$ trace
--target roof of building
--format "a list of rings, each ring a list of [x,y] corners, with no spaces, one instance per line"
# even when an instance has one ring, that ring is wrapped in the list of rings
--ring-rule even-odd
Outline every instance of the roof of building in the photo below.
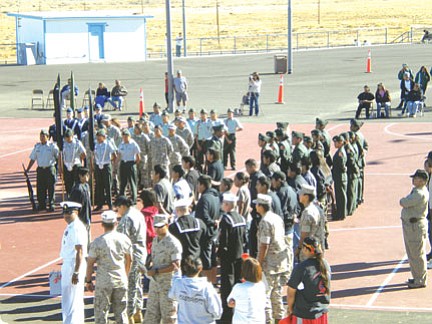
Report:
[[[18,18],[23,18],[39,20],[71,20],[94,19],[143,19],[154,18],[154,16],[149,15],[145,15],[141,13],[137,13],[130,11],[66,11],[62,12],[52,11],[47,11],[45,12],[18,12],[20,13],[11,12],[7,13],[8,16],[12,16]]]

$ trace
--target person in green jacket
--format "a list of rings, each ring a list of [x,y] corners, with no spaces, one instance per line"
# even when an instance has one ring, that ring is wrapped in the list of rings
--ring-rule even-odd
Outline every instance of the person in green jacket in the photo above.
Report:
[[[431,76],[426,67],[424,66],[422,66],[415,76],[415,83],[418,83],[423,93],[424,94],[425,94],[427,87],[428,84],[431,78]]]

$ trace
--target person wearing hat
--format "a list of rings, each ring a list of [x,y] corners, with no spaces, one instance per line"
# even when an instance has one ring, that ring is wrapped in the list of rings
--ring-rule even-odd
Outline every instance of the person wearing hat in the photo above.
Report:
[[[196,116],[195,110],[192,108],[191,107],[188,111],[188,117],[186,119],[188,125],[190,129],[194,134],[195,131],[195,126],[198,119]]]
[[[257,185],[258,179],[264,175],[260,169],[259,169],[257,161],[254,159],[249,159],[245,161],[245,167],[246,171],[249,175],[250,179],[248,188],[250,193],[250,202],[252,220],[250,226],[249,232],[248,243],[249,253],[251,257],[256,258],[257,252],[257,234],[258,226],[260,219],[257,214],[254,201],[257,197],[258,192],[256,187]]]
[[[77,124],[79,131],[77,135],[79,140],[81,140],[82,136],[82,134],[88,130],[89,125],[88,118],[84,116],[84,107],[83,109],[82,107],[77,109]]]
[[[91,243],[87,260],[86,283],[87,290],[91,292],[95,290],[94,299],[94,315],[96,323],[108,323],[109,311],[112,305],[113,312],[116,323],[128,323],[127,308],[126,302],[128,285],[128,274],[132,261],[132,242],[126,235],[117,231],[117,214],[113,211],[104,211],[101,216],[101,223],[104,234],[98,237]],[[95,264],[97,264],[96,281],[98,285],[94,286],[92,278]]]
[[[267,135],[260,133],[258,135],[258,145],[260,149],[260,168],[262,171],[263,165],[263,153],[267,150],[271,150],[271,149],[268,143],[270,142],[270,138]]]
[[[372,106],[375,99],[375,98],[374,94],[370,92],[370,89],[368,85],[364,85],[364,91],[357,96],[358,102],[359,104],[356,111],[355,117],[357,120],[360,116],[362,110],[365,109],[366,111],[366,119],[370,119],[370,110]]]
[[[314,237],[306,237],[301,247],[302,253],[305,257],[304,261],[295,267],[288,283],[288,304],[287,315],[292,317],[293,323],[300,323],[300,319],[311,323],[328,323],[327,315],[330,302],[330,268],[327,262],[323,257],[323,250],[319,241]]]
[[[168,136],[169,125],[170,127],[171,123],[169,119],[170,117],[168,113],[167,112],[163,112],[161,116],[162,118],[162,124],[161,124],[163,136],[167,136],[166,137]]]
[[[168,138],[172,144],[173,150],[170,155],[169,157],[170,161],[170,171],[176,165],[180,165],[182,156],[190,155],[189,154],[189,147],[182,137],[176,134],[176,131],[177,127],[173,124],[171,124],[168,129]]]
[[[334,182],[334,188],[336,199],[336,213],[333,213],[333,220],[344,220],[347,215],[347,166],[346,168],[347,160],[347,155],[344,146],[344,139],[341,135],[337,135],[333,137],[334,146],[337,150],[333,156],[332,171],[332,175]]]
[[[128,277],[128,298],[127,313],[129,318],[134,317],[132,316],[140,317],[143,301],[142,272],[144,271],[147,257],[146,240],[146,225],[143,216],[139,210],[132,206],[133,204],[132,200],[122,195],[117,197],[114,203],[114,206],[117,213],[121,218],[118,226],[117,231],[126,235],[132,243],[133,258]]]
[[[327,145],[327,143],[323,138],[322,133],[321,131],[317,129],[313,129],[312,131],[311,129],[311,139],[312,143],[311,146],[311,150],[317,151],[321,151],[323,156],[324,154],[325,156],[325,150],[324,145]],[[328,154],[329,148],[328,146],[327,150],[327,154]]]
[[[190,149],[187,151],[191,150],[191,149],[194,144],[194,138],[192,130],[190,129],[185,117],[179,117],[177,121],[177,125],[176,134],[183,138],[183,139],[186,143]]]
[[[258,237],[258,254],[257,259],[262,266],[267,283],[266,288],[266,295],[267,299],[266,308],[266,323],[273,323],[273,319],[277,324],[285,315],[282,297],[282,278],[285,278],[288,270],[288,256],[287,247],[285,239],[285,227],[281,217],[271,211],[272,198],[268,195],[264,194],[258,194],[257,199],[253,201],[256,205],[256,209],[261,218],[259,225],[257,239]]]
[[[291,142],[282,128],[277,128],[275,131],[276,139],[279,150],[279,153],[278,162],[282,171],[285,173],[287,172],[288,166],[292,159],[292,153]]]
[[[220,151],[215,147],[211,147],[207,150],[206,155],[207,165],[207,169],[206,174],[213,180],[211,181],[213,188],[217,189],[220,185],[220,183],[223,178],[224,174],[224,170],[223,165],[220,159]]]
[[[411,175],[413,187],[410,193],[399,201],[401,208],[402,206],[401,217],[404,241],[411,272],[413,278],[408,280],[408,288],[422,288],[426,287],[428,278],[427,271],[426,246],[427,234],[427,220],[429,193],[426,186],[428,181],[428,175],[426,171],[422,169],[417,169],[415,173]]]
[[[104,116],[102,112],[102,106],[100,104],[96,104],[95,107],[94,115],[94,119],[98,127],[100,127],[102,124],[102,120]]]
[[[224,149],[224,139],[223,139],[225,132],[225,128],[224,124],[217,124],[219,125],[215,125],[212,127],[213,131],[213,136],[206,141],[206,151],[211,148],[218,151],[219,153],[219,158],[222,164],[222,162]]]
[[[328,124],[328,121],[326,120],[320,119],[322,118],[317,117],[315,121],[315,129],[321,131],[321,134],[324,140],[328,145],[330,148],[332,142],[331,137],[329,133],[325,128]]]
[[[61,284],[62,298],[61,302],[63,323],[71,324],[80,323],[84,323],[84,286],[86,266],[87,248],[88,242],[87,231],[85,227],[78,217],[78,213],[82,206],[78,203],[69,201],[65,201],[60,203],[62,209],[63,217],[67,224],[62,237],[60,255],[63,260],[61,271]]]
[[[127,119],[127,128],[132,136],[134,133],[134,127],[136,122],[134,118],[135,117],[129,116]]]
[[[153,112],[150,117],[150,122],[152,122],[154,126],[162,125],[163,121],[162,120],[162,114],[161,110],[163,109],[161,107],[156,101],[153,105]]]
[[[313,145],[314,143],[311,136],[309,136],[305,135],[303,139],[303,142],[307,150],[307,155],[309,155],[313,148]]]
[[[223,313],[221,319],[223,323],[232,321],[233,313],[233,309],[227,306],[227,299],[231,292],[234,285],[241,282],[241,275],[242,257],[246,236],[246,220],[236,211],[237,201],[237,196],[231,193],[227,193],[223,195],[222,214],[219,225],[219,236],[218,240],[219,244],[217,254],[219,259],[221,275],[221,284],[220,291],[223,309]]]
[[[359,121],[355,119],[351,119],[350,124],[350,131],[354,132],[356,136],[356,140],[355,145],[357,145],[357,149],[359,153],[359,164],[360,172],[359,176],[360,178],[358,184],[358,205],[362,204],[364,201],[364,169],[366,165],[366,157],[368,150],[368,143],[364,135],[360,132],[360,128],[363,126],[363,122]]]
[[[305,133],[294,131],[292,133],[292,142],[294,146],[294,149],[292,155],[292,162],[295,163],[299,163],[304,156],[308,156],[309,155],[308,150],[304,144],[303,142],[304,134]]]
[[[289,279],[291,273],[294,262],[293,237],[294,239],[294,223],[296,219],[300,209],[298,202],[297,195],[295,191],[292,187],[287,184],[285,175],[282,171],[274,172],[271,178],[271,186],[273,191],[275,192],[281,203],[282,212],[281,216],[283,217],[285,232],[285,241],[287,245],[288,259],[288,271],[287,275]]]
[[[345,132],[340,135],[344,138],[344,146],[347,156],[347,161],[346,165],[347,171],[347,216],[353,215],[358,205],[357,199],[358,195],[357,191],[358,189],[358,183],[360,170],[359,167],[359,158],[357,148],[357,146],[353,146],[351,138],[354,137],[355,139],[355,134],[352,132]]]
[[[206,231],[206,226],[202,220],[191,215],[190,216],[191,199],[187,198],[183,198],[175,201],[174,204],[175,212],[176,216],[174,221],[169,226],[169,232],[180,241],[182,248],[182,259],[181,257],[182,264],[187,257],[199,258],[201,254],[201,248],[200,244],[202,237]]]
[[[205,223],[207,230],[203,236],[201,242],[201,257],[203,264],[203,272],[212,283],[216,283],[216,276],[217,272],[216,263],[216,246],[215,242],[217,238],[217,231],[220,214],[220,203],[218,191],[212,187],[212,178],[206,175],[201,175],[198,179],[198,192],[200,196],[195,209],[195,217],[200,219]]]
[[[120,112],[122,109],[122,107],[125,99],[124,98],[128,93],[127,89],[122,85],[120,80],[115,80],[115,85],[112,89],[109,98],[107,98],[107,102],[111,104],[116,111],[117,108]]]
[[[64,119],[63,124],[68,128],[73,131],[73,134],[78,137],[80,137],[80,129],[78,125],[78,118],[77,120],[74,116],[74,112],[72,108],[67,108],[66,113],[66,119]]]
[[[271,177],[271,175],[275,172],[280,171],[280,167],[279,166],[276,162],[276,156],[277,158],[276,152],[275,152],[271,150],[265,150],[262,154],[262,161],[261,170],[267,177]]]
[[[268,131],[267,130],[266,135],[269,138],[268,145],[273,152],[278,156],[279,154],[279,148],[277,144],[277,140],[276,135],[274,131]]]
[[[211,121],[208,117],[206,109],[202,109],[200,113],[200,119],[196,122],[194,132],[196,148],[196,167],[201,173],[204,169],[203,165],[204,163],[206,148],[206,143],[207,139],[212,137],[213,128]]]
[[[147,276],[151,277],[150,288],[147,301],[147,307],[144,319],[144,323],[171,323],[173,324],[177,322],[177,303],[173,299],[169,298],[169,292],[172,286],[172,282],[174,278],[180,276],[179,272],[182,255],[182,246],[180,241],[169,232],[168,225],[168,216],[163,214],[161,215],[156,215],[154,221],[154,226],[157,236],[153,239],[151,261],[148,266]]]
[[[177,109],[178,107],[179,109],[182,102],[183,106],[183,112],[185,112],[187,104],[187,102],[189,99],[187,91],[188,89],[188,83],[186,77],[182,75],[182,71],[178,69],[177,74],[177,75],[173,80],[173,88],[175,95]]]
[[[149,173],[147,168],[149,163],[149,150],[150,140],[149,136],[142,131],[142,127],[140,123],[136,123],[133,128],[132,139],[136,142],[139,147],[140,151],[140,159],[137,165],[137,172],[138,190],[145,188],[151,187],[150,180],[151,179],[147,177]]]
[[[131,140],[131,135],[128,129],[122,129],[122,136],[123,140],[118,149],[118,156],[117,158],[120,162],[120,189],[119,193],[122,197],[125,193],[126,186],[129,185],[131,196],[132,202],[135,206],[137,197],[137,165],[140,161],[140,155],[141,151],[137,143],[132,139]]]
[[[230,107],[227,111],[227,118],[223,120],[226,130],[224,139],[223,150],[223,162],[224,168],[228,168],[228,158],[230,159],[231,169],[234,170],[236,169],[236,133],[243,130],[243,126],[237,118],[234,118],[234,111]]]
[[[102,124],[106,127],[106,131],[107,139],[113,141],[117,149],[122,141],[122,134],[120,128],[113,124],[111,115],[106,114],[102,119]],[[120,181],[118,175],[120,166],[119,159],[113,160],[112,171],[112,189],[115,195],[118,195]]]
[[[73,187],[69,196],[69,199],[74,202],[81,204],[81,208],[78,216],[79,218],[87,228],[89,242],[90,244],[90,236],[91,212],[92,208],[91,203],[91,192],[90,187],[88,183],[89,179],[89,169],[81,167],[77,170],[79,181],[77,181]]]
[[[95,211],[101,210],[104,204],[108,205],[109,209],[112,209],[112,195],[111,191],[112,183],[112,161],[116,159],[117,155],[117,149],[112,141],[107,140],[106,135],[106,131],[103,129],[99,129],[96,134],[96,143],[94,153],[94,165],[95,187],[95,204],[96,206]]]
[[[302,252],[302,245],[305,238],[311,236],[315,236],[321,246],[324,246],[325,232],[325,221],[323,211],[314,203],[316,196],[314,187],[309,185],[303,185],[301,189],[298,194],[299,198],[299,202],[304,206],[300,219],[300,237],[295,255],[301,262],[305,260],[305,256]]]
[[[47,130],[43,129],[40,132],[40,142],[35,145],[29,157],[29,162],[25,171],[28,173],[36,161],[38,166],[36,179],[37,189],[38,211],[48,209],[48,211],[54,211],[54,196],[56,177],[56,171],[55,166],[59,154],[59,150],[56,144],[48,141],[49,134]],[[48,206],[47,203],[47,195],[48,197]]]
[[[73,186],[75,182],[79,181],[78,174],[78,170],[83,164],[85,160],[86,156],[86,150],[81,141],[74,137],[73,133],[71,129],[67,129],[64,134],[64,140],[63,149],[60,156],[61,161],[59,165],[63,165],[63,177],[67,196],[69,196],[71,192]]]
[[[170,162],[170,157],[174,149],[172,144],[170,140],[162,134],[162,126],[158,125],[160,126],[155,126],[154,131],[154,135],[151,139],[150,143],[151,169],[153,170],[155,166],[159,165],[163,166],[167,170],[169,170]]]
[[[69,78],[67,84],[63,86],[60,92],[61,96],[61,109],[65,109],[66,105],[66,100],[70,100],[70,96],[72,84],[72,80]],[[74,87],[74,91],[75,97],[78,96],[79,92],[78,86],[75,83]]]
[[[213,127],[216,126],[222,125],[225,126],[223,120],[219,118],[218,119],[218,114],[216,110],[212,109],[211,111],[210,109],[210,118]]]
[[[292,134],[291,130],[290,132],[289,122],[276,122],[276,127],[282,129],[283,132],[286,137],[288,138],[290,144],[292,141],[292,137],[291,139]]]

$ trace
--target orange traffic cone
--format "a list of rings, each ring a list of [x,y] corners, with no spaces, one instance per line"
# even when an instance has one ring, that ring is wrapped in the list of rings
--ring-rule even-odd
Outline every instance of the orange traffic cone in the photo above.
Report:
[[[281,74],[280,78],[278,94],[278,98],[276,104],[284,104],[283,97],[283,93],[284,81],[283,74]]]
[[[141,118],[145,110],[144,101],[144,97],[142,88],[140,88],[140,94],[139,111],[139,117]]]
[[[368,53],[367,62],[366,69],[366,73],[370,73],[372,72],[371,67],[371,51],[369,48]]]

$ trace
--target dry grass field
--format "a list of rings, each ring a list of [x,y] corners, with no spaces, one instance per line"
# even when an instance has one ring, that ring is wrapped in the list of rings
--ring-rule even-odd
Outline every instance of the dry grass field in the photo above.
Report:
[[[412,26],[422,27],[432,25],[432,1],[428,0],[407,1],[399,0],[292,0],[294,32],[331,31],[343,31],[347,29],[385,27],[389,27],[389,40],[406,31]],[[261,34],[281,34],[287,31],[287,0],[184,0],[186,5],[188,39],[193,39],[205,37],[217,37],[216,6],[218,1],[220,36],[247,36]],[[15,40],[15,27],[14,18],[5,16],[7,12],[83,10],[125,10],[129,9],[135,12],[143,12],[154,17],[148,23],[148,45],[151,53],[163,49],[165,30],[165,2],[161,0],[140,0],[136,1],[118,0],[55,1],[51,0],[3,0],[0,5],[0,44],[13,44]],[[172,0],[172,12],[173,34],[175,35],[182,30],[182,0]],[[0,46],[0,59],[4,61],[10,54],[12,46]],[[248,43],[254,43],[263,42],[251,38]],[[320,2],[320,21],[318,22],[318,6]],[[198,45],[192,40],[189,43],[191,47]],[[220,45],[224,47],[233,46],[229,43]]]

